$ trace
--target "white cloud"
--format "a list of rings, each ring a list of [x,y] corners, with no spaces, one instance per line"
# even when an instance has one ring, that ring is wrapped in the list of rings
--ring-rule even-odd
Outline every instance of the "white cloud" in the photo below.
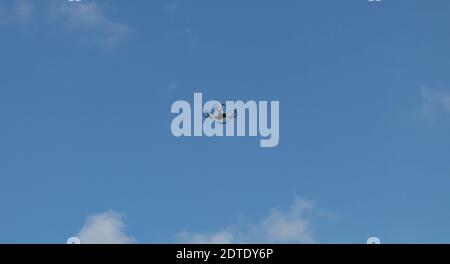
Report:
[[[126,235],[123,230],[125,226],[123,221],[124,215],[113,211],[108,211],[106,212],[89,216],[85,224],[82,228],[78,236],[82,243],[87,244],[127,244],[136,242],[134,238]]]
[[[212,243],[226,244],[233,243],[314,243],[309,214],[315,211],[320,211],[312,201],[296,197],[292,206],[289,210],[284,211],[278,208],[272,208],[269,212],[259,223],[247,225],[243,227],[230,227],[217,232],[199,233],[192,233],[184,231],[179,233],[177,237],[178,242],[195,244]]]
[[[177,240],[188,243],[195,244],[229,244],[234,243],[234,238],[233,234],[229,231],[220,231],[215,233],[201,234],[190,233],[185,231],[180,232],[177,236]]]
[[[89,31],[98,36],[98,40],[109,46],[114,45],[125,37],[131,32],[131,28],[127,24],[116,21],[106,14],[106,6],[100,5],[93,1],[87,2],[75,3],[64,2],[64,1],[50,7],[50,15],[62,21],[67,26],[74,29],[84,30]]]
[[[268,241],[273,242],[288,242],[313,243],[309,222],[305,216],[305,213],[314,209],[314,204],[310,201],[296,197],[294,204],[288,212],[284,213],[278,209],[272,209],[267,217],[262,221],[262,228]]]
[[[450,113],[450,92],[445,90],[436,90],[425,87],[422,87],[421,92],[422,107],[421,110],[422,115],[427,119],[430,120],[434,119],[438,114],[443,112]]]

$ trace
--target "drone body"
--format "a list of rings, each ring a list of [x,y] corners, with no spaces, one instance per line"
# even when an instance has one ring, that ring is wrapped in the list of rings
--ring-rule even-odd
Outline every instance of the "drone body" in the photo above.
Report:
[[[221,103],[222,104],[215,105],[213,109],[209,112],[204,112],[203,115],[204,118],[210,118],[215,119],[217,123],[224,124],[228,121],[229,121],[233,119],[237,116],[237,110],[235,109],[231,112],[224,112],[225,104]]]
[[[172,120],[171,127],[172,135],[176,137],[187,136],[193,136],[197,137],[204,136],[210,137],[217,136],[249,136],[253,137],[261,135],[260,146],[265,148],[268,147],[277,147],[279,140],[279,101],[257,101],[252,100],[245,102],[240,100],[230,101],[226,101],[226,104],[213,100],[203,103],[202,98],[202,93],[194,93],[193,110],[189,101],[179,100],[173,103],[170,112],[178,115]]]

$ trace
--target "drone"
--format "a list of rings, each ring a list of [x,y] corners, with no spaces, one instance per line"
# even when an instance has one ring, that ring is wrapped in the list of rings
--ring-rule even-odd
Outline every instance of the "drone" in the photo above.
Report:
[[[237,116],[237,110],[235,109],[231,112],[224,112],[225,104],[221,103],[216,105],[215,105],[213,109],[209,112],[204,112],[203,115],[204,118],[210,118],[215,119],[216,122],[220,124],[224,124],[229,121],[233,119]]]

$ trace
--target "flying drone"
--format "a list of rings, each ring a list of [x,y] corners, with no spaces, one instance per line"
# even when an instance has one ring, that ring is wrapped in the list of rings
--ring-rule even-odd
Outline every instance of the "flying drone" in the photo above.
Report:
[[[209,112],[204,112],[203,115],[204,118],[210,118],[215,119],[216,123],[224,124],[229,121],[233,119],[237,116],[237,110],[235,109],[231,112],[224,112],[225,104],[221,103],[214,106],[212,110]]]

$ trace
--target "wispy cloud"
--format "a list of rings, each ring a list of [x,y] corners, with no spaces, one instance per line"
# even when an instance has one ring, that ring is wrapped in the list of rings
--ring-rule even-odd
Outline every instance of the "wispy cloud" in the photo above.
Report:
[[[123,221],[125,215],[112,211],[108,211],[106,212],[89,216],[85,224],[82,228],[78,235],[78,236],[82,243],[87,244],[125,244],[134,243],[137,241],[133,238],[125,234],[124,229],[125,225]]]
[[[17,0],[8,5],[0,5],[0,22],[4,22],[9,23],[20,22],[18,23],[29,21],[33,16],[35,12],[35,6],[33,1],[29,0]]]
[[[96,35],[98,39],[97,40],[109,46],[113,46],[128,35],[132,30],[127,24],[116,21],[106,14],[107,6],[98,4],[94,1],[75,3],[59,2],[50,8],[50,15],[58,20],[61,20],[64,25],[70,28],[78,30],[88,31]]]
[[[172,81],[170,82],[169,83],[167,89],[168,93],[172,93],[171,94],[175,92],[176,91],[178,87],[178,83],[176,81]]]
[[[18,0],[5,4],[0,4],[0,22],[11,24],[16,24],[24,22],[32,22],[36,25],[42,21],[49,21],[56,26],[61,26],[66,30],[75,31],[90,38],[94,41],[110,47],[115,45],[127,37],[133,30],[128,24],[117,21],[111,14],[112,8],[110,4],[102,2],[102,5],[93,0],[89,1],[74,2],[55,0],[43,1],[39,1],[25,0]]]
[[[421,111],[422,115],[428,120],[433,120],[439,115],[443,113],[450,114],[450,91],[433,89],[426,87],[421,87],[421,98],[422,102]]]
[[[166,10],[166,11],[172,14],[176,12],[179,8],[180,7],[178,3],[176,2],[172,2],[168,4],[163,8]]]
[[[34,4],[32,1],[28,0],[19,0],[15,2],[13,10],[14,16],[17,19],[22,21],[30,19],[33,15],[34,11]]]
[[[268,213],[262,220],[255,224],[251,224],[243,226],[232,226],[216,232],[195,233],[184,231],[180,232],[177,236],[178,242],[185,243],[216,243],[220,244],[237,243],[314,243],[311,225],[311,214],[315,212],[321,214],[322,211],[318,208],[313,201],[305,199],[296,196],[294,202],[289,210],[284,211],[278,208],[271,208]]]

